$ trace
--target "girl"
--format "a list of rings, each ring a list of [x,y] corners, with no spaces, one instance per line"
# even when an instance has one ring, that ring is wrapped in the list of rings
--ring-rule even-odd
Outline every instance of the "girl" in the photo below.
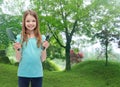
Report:
[[[43,74],[42,61],[45,61],[46,57],[46,50],[49,46],[49,44],[46,40],[45,42],[45,36],[41,35],[39,29],[39,25],[38,18],[36,12],[32,11],[33,10],[29,10],[25,12],[23,17],[22,28],[22,33],[19,35],[17,35],[16,44],[15,42],[14,46],[16,53],[16,57],[19,62],[18,73],[18,81],[19,87],[29,87],[29,86],[31,82],[31,87],[42,87],[42,80]],[[46,49],[41,49],[44,47]],[[18,50],[19,49],[21,50]]]

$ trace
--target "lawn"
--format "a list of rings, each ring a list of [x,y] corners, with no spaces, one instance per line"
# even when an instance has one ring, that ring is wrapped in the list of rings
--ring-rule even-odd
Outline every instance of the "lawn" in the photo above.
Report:
[[[102,61],[85,61],[83,62],[82,62],[73,67],[72,66],[72,70],[67,72],[63,71],[44,71],[44,74],[43,87],[120,87],[120,65],[119,63],[111,62],[107,65],[109,66],[105,66],[105,63]],[[2,64],[0,64],[0,87],[17,87],[17,71],[17,67],[12,65]]]

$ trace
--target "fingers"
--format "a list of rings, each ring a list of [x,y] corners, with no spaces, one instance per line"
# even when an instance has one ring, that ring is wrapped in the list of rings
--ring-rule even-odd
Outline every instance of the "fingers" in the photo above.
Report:
[[[44,41],[43,43],[43,47],[45,47],[47,49],[49,46],[49,42],[48,41]]]
[[[16,49],[16,50],[21,48],[21,44],[17,42],[13,44],[13,48]]]

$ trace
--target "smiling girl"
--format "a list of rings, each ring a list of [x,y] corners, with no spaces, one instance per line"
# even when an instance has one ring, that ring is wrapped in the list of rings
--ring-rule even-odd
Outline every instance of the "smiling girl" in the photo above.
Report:
[[[42,83],[43,73],[42,61],[45,61],[46,57],[46,50],[49,46],[49,44],[46,40],[45,42],[45,36],[40,34],[39,28],[39,24],[38,19],[36,12],[32,11],[33,10],[29,10],[25,12],[23,16],[22,29],[22,33],[18,35],[17,34],[16,44],[15,42],[14,46],[16,53],[16,57],[19,62],[18,73],[18,79],[19,87],[29,87],[29,86],[31,82],[31,87],[42,87]],[[41,48],[45,47],[45,49],[44,50]],[[18,50],[19,49],[21,50]]]

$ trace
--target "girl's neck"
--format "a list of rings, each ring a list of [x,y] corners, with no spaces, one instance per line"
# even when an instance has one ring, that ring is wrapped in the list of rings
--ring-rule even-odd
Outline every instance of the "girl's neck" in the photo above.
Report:
[[[29,31],[29,34],[34,34],[34,31]]]
[[[29,35],[34,33],[34,31],[28,30],[26,30],[26,33],[29,34]]]
[[[30,32],[28,35],[28,38],[32,38],[35,37],[34,32]]]

